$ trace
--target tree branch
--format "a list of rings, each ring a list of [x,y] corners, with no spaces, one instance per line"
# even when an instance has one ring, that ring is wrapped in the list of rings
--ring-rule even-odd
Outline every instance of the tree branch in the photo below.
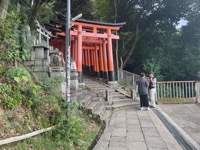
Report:
[[[122,67],[124,68],[126,65],[134,50],[136,46],[136,44],[141,36],[139,36],[139,32],[140,34],[139,29],[139,22],[136,26],[136,29],[134,41],[132,45],[130,50],[125,57],[125,59],[124,59]]]

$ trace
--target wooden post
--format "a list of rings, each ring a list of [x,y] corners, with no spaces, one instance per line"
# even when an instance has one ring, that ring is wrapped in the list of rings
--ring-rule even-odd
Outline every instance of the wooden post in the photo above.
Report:
[[[78,28],[78,53],[77,68],[79,76],[79,83],[82,83],[83,81],[82,65],[82,25],[79,25]]]
[[[93,59],[93,50],[90,49],[90,56],[91,68],[91,75],[93,75],[94,70],[94,66],[93,62],[94,64]]]
[[[106,79],[108,79],[108,68],[107,63],[108,65],[107,58],[107,51],[106,44],[106,40],[104,40],[103,43],[103,55],[104,69],[104,79],[108,80]]]
[[[94,74],[95,77],[96,75],[96,60],[95,56],[96,58],[95,51],[96,50],[92,50],[93,62],[94,70],[93,74]]]
[[[196,81],[195,86],[196,98],[196,102],[199,103],[200,103],[200,82],[198,81]]]
[[[84,73],[85,69],[85,49],[83,49],[82,52],[82,70]]]
[[[111,30],[109,27],[107,30],[107,34],[108,38],[107,36],[108,46],[108,61],[109,61],[108,65],[108,69],[109,81],[115,81],[114,70],[113,58],[112,43],[111,34]]]
[[[96,67],[96,74],[98,78],[100,78],[99,67],[99,63],[98,50],[98,46],[96,44],[95,49],[95,61],[96,65],[95,63]]]
[[[75,43],[75,40],[72,40],[71,43],[71,57],[75,59],[75,52],[74,48],[76,47],[74,47]]]
[[[107,104],[112,104],[112,91],[110,90],[106,90],[106,101],[109,103]]]
[[[100,67],[100,78],[103,78],[104,74],[104,70],[103,57],[103,50],[101,42],[99,45],[99,57],[100,61],[99,59]]]
[[[85,49],[85,73],[88,73],[89,69],[88,71],[88,52],[87,51],[89,50]]]
[[[78,42],[77,37],[75,37],[74,46],[74,54],[76,65],[77,69],[78,68],[77,63],[78,65]]]
[[[90,75],[92,71],[91,60],[91,50],[88,49],[87,52],[87,54],[88,58],[87,56],[88,60],[88,65],[89,73]]]

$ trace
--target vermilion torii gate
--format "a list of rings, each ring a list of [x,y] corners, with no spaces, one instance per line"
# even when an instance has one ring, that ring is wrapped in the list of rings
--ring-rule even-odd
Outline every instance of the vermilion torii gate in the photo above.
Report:
[[[75,61],[77,66],[77,70],[79,75],[79,83],[83,83],[83,72],[88,73],[91,75],[106,79],[108,81],[115,81],[114,71],[112,41],[113,39],[118,40],[119,36],[112,33],[118,30],[126,23],[117,23],[113,24],[109,23],[103,23],[79,19],[70,23],[73,25],[70,32],[71,38],[70,36],[71,46],[71,56]],[[50,24],[45,25],[47,29],[51,31],[53,35],[54,35],[50,41],[50,45],[54,47],[59,49],[65,56],[65,17],[61,14],[57,13],[58,21],[50,20]]]

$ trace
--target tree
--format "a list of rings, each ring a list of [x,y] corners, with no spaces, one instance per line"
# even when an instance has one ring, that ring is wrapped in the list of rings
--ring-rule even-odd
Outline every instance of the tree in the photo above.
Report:
[[[94,18],[94,20],[99,21],[105,22],[109,22],[110,18],[110,17],[113,18],[110,16],[112,9],[113,8],[109,6],[111,6],[109,2],[109,0],[92,0],[92,7],[93,9],[92,14]]]
[[[81,13],[83,14],[82,18],[87,19],[92,19],[93,15],[92,17],[92,5],[90,0],[71,0],[71,15],[72,17],[76,16]],[[65,15],[66,11],[66,4],[67,6],[66,2],[68,1],[64,0],[59,0],[61,1],[56,1],[55,6],[53,10],[53,11],[57,11]]]
[[[7,14],[7,10],[10,2],[10,0],[1,0],[0,3],[0,18],[6,18]]]
[[[118,20],[119,22],[126,21],[127,23],[125,27],[123,28],[123,32],[131,31],[133,33],[131,36],[132,40],[131,41],[131,46],[129,50],[123,52],[127,53],[125,54],[123,58],[123,62],[122,67],[124,68],[128,62],[134,51],[138,42],[143,36],[144,31],[148,29],[149,28],[153,29],[151,28],[170,29],[168,30],[175,28],[175,24],[181,19],[179,18],[185,17],[187,13],[192,10],[187,6],[189,6],[193,4],[194,3],[190,0],[181,1],[179,0],[137,0],[133,1],[127,0],[120,1],[118,11],[120,15],[119,14]]]
[[[28,24],[29,24],[31,32],[32,32],[32,34],[35,29],[35,22],[37,18],[38,13],[42,5],[51,1],[52,0],[32,0],[31,8],[28,20]]]

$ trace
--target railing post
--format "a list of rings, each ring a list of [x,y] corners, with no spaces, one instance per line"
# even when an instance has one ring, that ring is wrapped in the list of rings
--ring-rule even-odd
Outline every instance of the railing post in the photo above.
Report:
[[[134,91],[135,89],[135,81],[134,83],[135,79],[135,77],[136,76],[132,75],[132,87]]]
[[[131,97],[133,101],[135,101],[135,97],[136,93],[134,89],[132,89],[131,92]]]
[[[196,98],[196,102],[199,103],[200,103],[200,93],[199,89],[200,91],[199,86],[199,82],[197,81],[195,82],[195,86]]]
[[[119,67],[117,70],[118,74],[117,72],[118,80],[117,78],[118,82],[119,83],[120,83],[120,79],[119,81],[120,77],[119,72],[120,74]]]
[[[110,90],[106,90],[106,101],[109,103],[107,104],[112,104],[112,91]]]

